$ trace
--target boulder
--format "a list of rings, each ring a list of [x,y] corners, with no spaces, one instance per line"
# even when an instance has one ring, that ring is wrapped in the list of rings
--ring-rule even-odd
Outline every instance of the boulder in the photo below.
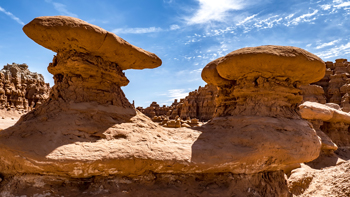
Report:
[[[309,102],[305,102],[299,106],[299,110],[302,118],[311,120],[316,119],[321,120],[327,122],[342,122],[348,124],[350,124],[350,114],[342,111],[340,109],[336,109],[332,107],[318,103],[314,102],[311,102],[307,101]]]

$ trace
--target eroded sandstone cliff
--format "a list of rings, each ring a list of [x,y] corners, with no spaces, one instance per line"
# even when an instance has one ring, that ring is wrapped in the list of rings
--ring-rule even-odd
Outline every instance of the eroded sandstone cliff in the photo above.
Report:
[[[22,115],[35,108],[36,108],[46,101],[49,95],[50,86],[47,82],[46,84],[42,75],[34,72],[30,72],[27,64],[20,64],[12,63],[4,66],[4,67],[0,72],[0,112],[1,116],[6,117],[18,116]]]
[[[217,87],[213,85],[208,84],[203,87],[200,86],[199,88],[191,92],[184,98],[179,100],[175,99],[171,106],[165,106],[164,104],[161,108],[157,103],[158,102],[153,102],[150,106],[144,109],[141,107],[136,108],[149,117],[152,118],[155,116],[165,116],[171,119],[176,119],[177,116],[183,120],[195,118],[203,122],[210,120],[213,116],[215,112],[215,108],[216,104],[215,102],[215,98],[217,94]]]
[[[265,107],[273,111],[273,115],[268,115],[230,95],[223,94],[232,98],[234,109],[228,105],[228,98],[223,102],[219,99],[220,110],[216,110],[216,117],[206,125],[190,128],[173,129],[161,127],[139,112],[128,102],[120,87],[129,83],[122,70],[160,67],[161,61],[156,55],[129,44],[118,36],[78,19],[70,17],[57,16],[36,18],[24,27],[25,34],[41,45],[58,53],[47,70],[54,75],[55,85],[52,89],[48,101],[22,117],[20,121],[10,128],[0,132],[0,189],[3,195],[17,196],[26,195],[102,196],[122,194],[137,196],[164,196],[164,194],[190,196],[226,196],[290,196],[282,170],[288,165],[310,161],[316,158],[320,152],[321,144],[315,132],[306,121],[301,119],[296,110],[297,102],[302,100],[297,87],[299,83],[309,83],[315,81],[322,75],[324,64],[319,58],[299,48],[275,46],[266,46],[244,49],[248,55],[258,55],[257,63],[265,63],[267,69],[275,69],[264,57],[271,55],[277,59],[306,57],[307,60],[292,61],[291,71],[287,73],[279,73],[279,76],[262,75],[222,80],[226,83],[213,83],[225,92],[232,92],[241,99],[252,100],[251,104],[258,100],[264,101],[259,107]],[[273,103],[263,100],[264,94],[276,94],[270,86],[263,86],[264,82],[284,91],[276,95],[281,98],[284,92],[288,97],[281,102]],[[309,75],[290,75],[298,70],[313,73]],[[253,87],[243,84],[246,80],[250,82],[259,81]],[[257,67],[251,67],[251,71],[261,72]],[[258,93],[250,96],[243,92]],[[240,91],[235,92],[235,83]],[[245,112],[238,115],[235,110]],[[224,58],[231,59],[232,53]],[[225,65],[234,68],[236,64]],[[191,109],[183,111],[190,113]]]

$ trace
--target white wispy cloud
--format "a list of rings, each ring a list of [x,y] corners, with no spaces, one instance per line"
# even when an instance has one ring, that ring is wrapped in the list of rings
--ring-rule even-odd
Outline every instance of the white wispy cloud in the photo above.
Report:
[[[339,9],[340,8],[346,7],[350,6],[350,1],[346,2],[342,2],[341,4],[335,5],[334,6],[334,7]]]
[[[112,30],[113,33],[118,34],[139,34],[150,33],[154,33],[163,31],[163,29],[159,27],[148,27],[146,28],[117,28]]]
[[[173,31],[181,28],[180,27],[179,25],[172,25],[168,28],[170,29],[164,29],[159,27],[155,27],[137,28],[117,28],[112,30],[113,33],[118,34],[137,34],[154,33],[166,31]]]
[[[339,39],[337,40],[336,40],[329,42],[321,44],[315,47],[317,49],[321,49],[325,47],[334,45],[340,41],[340,39]]]
[[[270,28],[274,27],[275,25],[280,23],[283,19],[283,18],[278,15],[273,15],[275,16],[272,16],[266,19],[260,20],[254,24],[255,27],[259,29],[263,29]]]
[[[319,6],[324,10],[328,10],[333,6],[330,4],[324,4]]]
[[[0,11],[7,15],[17,22],[18,23],[22,25],[25,25],[23,21],[22,21],[17,17],[10,12],[6,11],[4,8],[0,7]]]
[[[163,0],[164,3],[168,3],[169,4],[173,2],[173,0]]]
[[[322,58],[325,59],[339,56],[343,56],[347,54],[350,54],[350,42],[347,43],[339,46],[333,47],[324,51],[315,54]]]
[[[315,16],[318,12],[318,10],[315,10],[311,13],[304,14],[291,20],[290,23],[294,25],[297,25],[302,22],[310,22],[316,19],[317,18],[312,16]]]
[[[73,17],[78,17],[78,15],[68,11],[66,8],[66,5],[65,5],[61,3],[53,2],[51,3],[55,6],[54,7],[60,14]]]
[[[185,19],[188,25],[199,24],[204,24],[213,21],[223,21],[227,18],[229,11],[236,10],[241,10],[245,8],[247,4],[248,0],[214,0],[216,1],[210,0],[196,0],[199,4],[199,8],[195,11],[194,15],[186,18]]]
[[[197,73],[201,73],[203,68],[198,68],[200,69],[196,69],[189,72],[190,74]]]
[[[167,97],[172,98],[168,100],[171,101],[175,100],[173,99],[178,99],[178,100],[182,98],[184,98],[188,95],[188,91],[187,91],[184,89],[170,89],[172,90],[168,90]]]
[[[254,14],[254,15],[247,17],[243,20],[236,25],[242,25],[247,22],[256,17],[258,14]]]
[[[56,10],[62,15],[70,16],[72,17],[76,17],[77,19],[78,15],[71,12],[67,10],[66,5],[64,4],[55,2],[51,0],[46,0],[44,1],[53,5],[55,10]]]
[[[175,30],[180,29],[179,25],[171,25],[170,28],[170,30]]]

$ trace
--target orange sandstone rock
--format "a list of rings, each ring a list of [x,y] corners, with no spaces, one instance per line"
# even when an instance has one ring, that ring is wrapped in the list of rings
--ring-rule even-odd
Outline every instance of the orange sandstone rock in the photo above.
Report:
[[[325,63],[317,56],[297,47],[268,45],[267,46],[251,47],[244,48],[234,51],[223,57],[217,59],[208,64],[209,65],[211,70],[215,70],[213,65],[216,65],[216,71],[213,71],[217,77],[216,72],[217,72],[221,78],[228,80],[237,80],[240,78],[256,78],[261,76],[266,78],[281,77],[290,80],[292,83],[297,81],[302,84],[308,84],[319,80],[323,78],[325,73]],[[203,70],[203,74],[206,69],[210,69],[206,66]],[[211,83],[208,80],[207,83]]]
[[[272,46],[259,46],[240,49],[232,52],[225,56],[211,62],[203,69],[202,74],[203,79],[209,83],[216,84],[219,89],[218,96],[216,100],[217,107],[215,116],[211,122],[202,127],[211,128],[212,132],[217,132],[216,126],[233,134],[237,137],[237,147],[249,147],[259,152],[263,158],[270,158],[277,167],[294,163],[288,158],[293,155],[294,161],[299,160],[310,161],[318,157],[321,148],[321,144],[315,131],[306,120],[302,120],[298,112],[297,106],[302,102],[303,98],[301,92],[298,88],[300,84],[314,82],[322,78],[325,72],[325,64],[320,58],[304,50],[294,47]],[[238,140],[247,136],[258,136],[263,133],[264,140],[258,140],[253,137],[245,142],[250,143],[244,146]],[[270,151],[261,151],[255,148],[263,146],[270,147]],[[288,146],[284,146],[278,142],[288,141]],[[221,78],[231,81],[231,83],[222,83]],[[246,124],[246,127],[236,127],[242,124]],[[220,83],[216,83],[214,79],[219,79]],[[274,155],[268,155],[268,152],[274,152]],[[216,64],[216,70],[212,67]],[[293,130],[298,126],[298,130]],[[302,140],[298,136],[303,136]],[[249,150],[246,155],[250,155]],[[290,124],[295,126],[287,126]],[[293,151],[298,150],[298,153]]]
[[[161,65],[161,60],[154,54],[132,45],[118,36],[99,27],[88,23],[77,18],[65,16],[44,16],[42,17],[38,17],[23,27],[23,30],[27,36],[39,44],[57,53],[65,51],[70,51],[74,50],[78,53],[88,53],[93,56],[98,56],[102,58],[106,61],[117,63],[122,70],[131,69],[155,68]]]

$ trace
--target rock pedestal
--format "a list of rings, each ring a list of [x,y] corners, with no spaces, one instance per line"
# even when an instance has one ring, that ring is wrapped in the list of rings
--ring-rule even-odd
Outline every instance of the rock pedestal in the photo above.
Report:
[[[302,102],[303,98],[299,86],[305,84],[320,80],[323,76],[325,72],[325,66],[322,60],[316,56],[296,47],[268,46],[263,46],[259,47],[249,47],[234,51],[227,55],[211,62],[202,70],[202,77],[207,83],[216,85],[219,89],[218,96],[216,100],[217,106],[214,118],[209,124],[202,127],[212,127],[213,132],[216,132],[215,125],[221,125],[221,129],[225,128],[229,132],[234,132],[237,137],[236,145],[241,144],[242,147],[264,147],[256,152],[264,152],[265,148],[270,149],[266,152],[274,152],[274,155],[266,155],[256,160],[265,160],[265,165],[275,166],[283,164],[292,165],[293,161],[287,162],[290,156],[297,156],[300,160],[310,161],[318,157],[321,146],[315,131],[309,123],[300,117],[297,106]],[[288,138],[288,147],[278,143]],[[267,148],[267,144],[279,149],[280,151],[274,150]],[[294,147],[299,153],[292,153],[290,147]],[[258,166],[250,166],[246,168],[258,168]],[[255,137],[259,138],[261,141],[257,142]],[[246,126],[237,127],[242,124]],[[295,131],[297,124],[299,128]],[[244,138],[249,136],[250,140]],[[246,143],[250,144],[243,146]]]
[[[71,191],[78,191],[77,195],[95,195],[110,192],[114,195],[124,191],[132,195],[155,196],[165,194],[154,190],[170,190],[177,196],[201,195],[206,196],[214,195],[247,196],[251,194],[258,196],[288,196],[285,179],[281,170],[287,165],[313,160],[318,156],[321,144],[315,132],[306,121],[298,117],[294,107],[301,97],[295,87],[299,83],[305,83],[318,79],[323,73],[323,62],[311,54],[298,48],[274,47],[248,48],[254,54],[261,49],[268,49],[279,57],[288,56],[291,65],[279,68],[278,76],[265,74],[242,77],[240,72],[238,79],[227,79],[217,85],[223,90],[234,92],[230,97],[234,106],[243,111],[240,115],[225,101],[214,119],[204,126],[191,128],[164,128],[156,124],[135,109],[126,99],[120,88],[128,82],[121,70],[130,69],[154,68],[161,65],[161,60],[155,55],[131,45],[114,34],[75,18],[58,16],[36,18],[24,27],[25,33],[36,42],[58,53],[49,66],[49,71],[54,74],[55,84],[47,102],[21,118],[13,127],[0,132],[0,173],[3,178],[0,189],[8,194],[23,195],[31,192],[19,189],[10,190],[12,185],[23,185],[31,189],[33,196],[61,194],[56,186],[63,186],[66,180],[72,180]],[[263,90],[264,94],[273,94],[265,83],[272,85],[282,92],[277,95],[287,95],[282,101],[273,100],[277,104],[263,100],[258,91]],[[272,63],[276,61],[280,64],[284,59],[271,59],[267,64],[265,59],[253,58],[253,62],[268,70],[276,70]],[[248,104],[255,104],[259,100],[270,109],[271,116],[258,109],[259,105],[248,106],[242,105],[241,99],[254,99]],[[103,183],[113,181],[112,187],[106,189],[94,188],[91,183],[96,179]],[[254,87],[245,84],[254,78],[259,81]],[[254,67],[247,67],[249,72],[262,72]],[[238,81],[238,91],[234,91],[234,81]],[[293,61],[295,57],[302,56],[303,61]],[[230,71],[225,69],[220,75],[225,75]],[[299,70],[304,72],[289,76]],[[123,184],[131,184],[136,190]],[[41,175],[42,179],[36,179],[36,175]],[[187,183],[192,184],[189,191]],[[226,64],[230,66],[241,64]],[[109,185],[102,184],[103,188]]]

